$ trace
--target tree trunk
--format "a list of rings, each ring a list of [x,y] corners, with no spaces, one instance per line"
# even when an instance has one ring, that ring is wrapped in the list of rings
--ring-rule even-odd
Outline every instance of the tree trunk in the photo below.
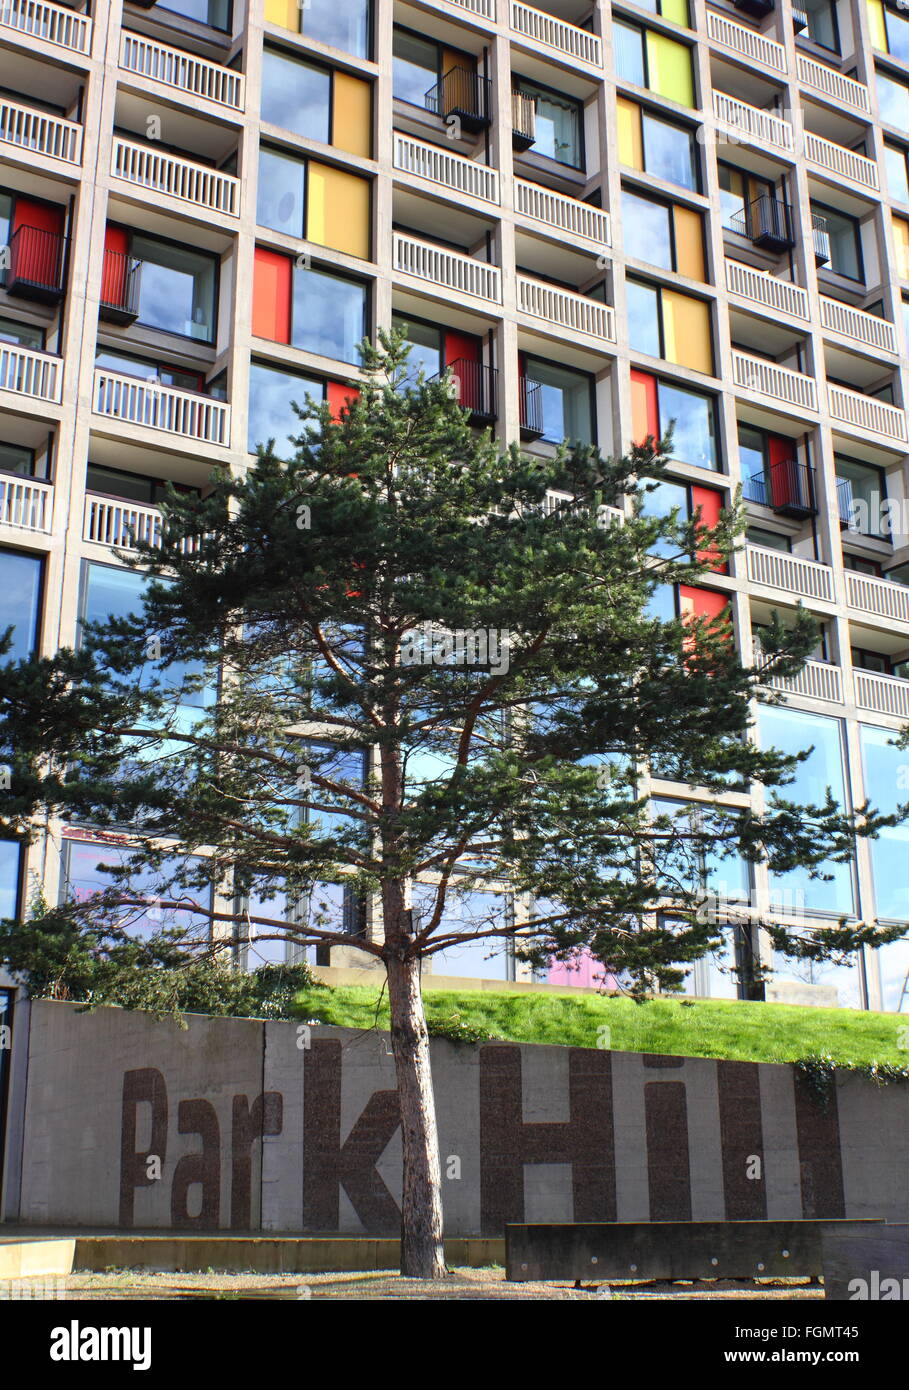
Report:
[[[401,1275],[423,1279],[441,1279],[445,1274],[440,1160],[427,1028],[421,991],[419,959],[402,959],[390,952],[386,962],[388,980],[392,1046],[395,1060],[403,1142],[403,1185],[401,1255]]]

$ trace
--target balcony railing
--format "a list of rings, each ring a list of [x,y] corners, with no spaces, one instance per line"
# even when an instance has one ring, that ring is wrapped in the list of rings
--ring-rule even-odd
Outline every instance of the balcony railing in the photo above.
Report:
[[[121,66],[127,71],[166,85],[194,97],[199,97],[240,112],[244,109],[244,75],[220,64],[208,61],[186,51],[172,48],[150,40],[132,32],[124,31],[121,52]]]
[[[156,195],[166,195],[199,208],[233,217],[238,216],[240,182],[238,178],[151,147],[116,137],[113,143],[112,175]]]
[[[880,714],[887,715],[906,721],[909,717],[909,681],[898,679],[859,669],[853,671],[856,695],[856,703],[862,708]]]
[[[734,98],[723,92],[714,90],[713,95],[714,114],[718,122],[732,132],[738,140],[774,148],[792,155],[795,147],[793,125],[787,120]]]
[[[229,441],[230,410],[226,403],[204,395],[166,386],[154,381],[96,369],[94,411],[108,418],[163,431],[194,441],[225,446]]]
[[[740,262],[726,260],[726,283],[729,292],[768,309],[774,314],[782,313],[805,321],[809,319],[808,293],[801,287],[772,275],[765,271],[757,270]]]
[[[68,164],[78,164],[81,158],[82,144],[82,127],[78,123],[45,113],[3,98],[0,102],[0,141],[27,151],[54,158]]]
[[[585,29],[559,19],[548,13],[521,3],[517,0],[510,0],[511,27],[514,32],[552,49],[567,57],[598,67],[603,66],[602,43],[598,36]]]
[[[396,272],[406,274],[440,287],[494,303],[501,303],[501,275],[498,267],[475,259],[463,253],[451,251],[431,243],[399,233],[393,233],[393,267]]]
[[[779,199],[766,194],[755,199],[730,219],[729,230],[749,239],[755,245],[761,249],[776,253],[792,248],[795,244],[794,227],[791,205]]]
[[[15,296],[49,304],[57,303],[63,298],[67,243],[67,239],[59,233],[21,224],[12,234],[9,245],[9,262],[6,279],[6,291]]]
[[[522,153],[534,144],[536,137],[537,98],[518,91],[512,91],[511,97],[512,113],[512,147]]]
[[[543,395],[541,384],[521,374],[519,380],[520,433],[523,440],[528,441],[539,439],[544,433]]]
[[[824,94],[839,104],[851,106],[866,114],[870,112],[870,103],[868,89],[865,84],[799,52],[797,56],[798,77],[800,82]]]
[[[517,305],[521,312],[573,333],[579,332],[612,343],[616,342],[614,310],[609,306],[582,294],[562,290],[539,280],[519,275],[517,279]]]
[[[0,343],[0,389],[38,400],[59,403],[62,397],[62,362],[60,358],[44,352],[10,344]]]
[[[498,415],[498,370],[476,361],[462,358],[449,363],[443,375],[448,375],[453,396],[461,407],[470,411],[471,424],[488,424],[494,422]]]
[[[124,550],[137,550],[137,540],[152,545],[161,544],[162,516],[157,507],[97,496],[88,493],[86,497],[83,532],[83,540]],[[199,549],[199,540],[187,536],[181,543],[182,554],[193,554]]]
[[[425,108],[447,121],[454,116],[465,130],[476,133],[490,125],[491,85],[489,80],[472,71],[462,67],[453,67],[425,95]]]
[[[86,16],[44,0],[3,0],[0,10],[0,27],[40,39],[75,52],[85,54],[90,51],[92,27],[92,21]]]
[[[783,45],[750,28],[734,22],[715,11],[707,9],[707,25],[709,37],[738,53],[759,68],[765,68],[783,75],[787,73],[786,53]]]
[[[875,349],[891,353],[898,352],[894,325],[889,321],[867,312],[852,307],[832,298],[820,296],[821,321],[825,329],[837,333]]]
[[[495,20],[495,0],[447,0],[447,2],[481,17],[493,21]]]
[[[797,597],[833,602],[834,596],[832,572],[829,566],[774,549],[748,544],[746,548],[748,575],[751,582]]]
[[[891,442],[902,444],[907,442],[906,412],[890,404],[864,394],[829,383],[828,388],[828,399],[830,414],[833,418],[862,432],[874,434]]]
[[[122,325],[134,322],[138,316],[139,310],[140,282],[142,262],[124,253],[105,248],[99,309],[100,317],[104,320]]]
[[[766,681],[769,686],[784,693],[814,700],[816,699],[832,703],[843,704],[843,686],[841,669],[833,664],[812,660],[807,660],[802,670],[794,677],[775,677]],[[761,655],[759,647],[755,652],[755,663],[760,665]]]
[[[818,411],[816,382],[812,377],[749,354],[733,351],[732,358],[734,384],[738,387],[755,391],[781,402],[803,409]]]
[[[12,526],[32,531],[47,533],[51,528],[53,489],[49,483],[28,479],[0,475],[0,524]]]
[[[748,501],[772,508],[777,514],[799,519],[817,514],[816,494],[813,468],[795,459],[787,459],[773,462],[766,472],[754,474],[743,482],[743,497]]]
[[[829,263],[832,254],[827,220],[819,214],[811,213],[812,239],[816,265],[820,266]]]
[[[879,190],[879,180],[877,167],[874,161],[859,153],[810,132],[805,132],[804,137],[805,154],[807,158],[827,171],[858,185],[875,191]]]
[[[882,618],[889,622],[894,621],[909,624],[909,586],[847,570],[846,575],[847,603],[860,612]]]
[[[499,175],[497,170],[445,150],[437,146],[396,132],[394,139],[394,168],[400,172],[424,179],[439,187],[495,204],[500,203]]]
[[[514,179],[515,210],[520,214],[546,226],[568,233],[571,238],[582,238],[600,247],[611,245],[610,220],[607,213],[582,201],[556,193],[535,183],[519,179]]]

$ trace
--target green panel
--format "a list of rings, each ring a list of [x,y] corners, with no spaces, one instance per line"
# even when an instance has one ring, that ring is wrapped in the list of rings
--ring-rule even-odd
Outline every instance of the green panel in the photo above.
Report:
[[[690,49],[685,45],[649,30],[646,36],[648,67],[648,85],[651,90],[688,107],[694,107],[694,89]]]

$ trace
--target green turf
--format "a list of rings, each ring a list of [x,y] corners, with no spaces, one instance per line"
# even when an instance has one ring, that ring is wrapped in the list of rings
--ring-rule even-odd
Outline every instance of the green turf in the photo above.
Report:
[[[876,1062],[909,1068],[909,1016],[778,1004],[717,1001],[689,1002],[661,999],[638,1004],[628,999],[583,995],[437,991],[428,986],[424,995],[430,1025],[455,1023],[517,1042],[593,1047],[599,1045],[618,1050],[771,1062],[789,1062],[815,1054],[827,1054],[839,1064],[861,1066]],[[387,998],[376,988],[361,986],[307,989],[298,997],[302,1019],[355,1028],[388,1027]],[[605,1026],[609,1036],[598,1033]]]

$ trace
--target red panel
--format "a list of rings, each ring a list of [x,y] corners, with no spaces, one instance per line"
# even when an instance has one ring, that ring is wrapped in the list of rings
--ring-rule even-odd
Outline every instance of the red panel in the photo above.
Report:
[[[63,209],[58,206],[16,197],[10,235],[10,241],[14,258],[10,266],[11,280],[22,280],[37,285],[57,287],[61,285],[62,253]]]
[[[105,227],[105,254],[102,275],[101,302],[106,305],[118,306],[124,303],[127,269],[127,257],[129,249],[129,234],[125,228],[109,224]]]
[[[478,337],[450,330],[445,330],[445,348],[444,359],[446,367],[459,359],[465,359],[472,362],[480,362],[482,358],[482,341]]]
[[[631,379],[633,442],[637,444],[643,444],[649,435],[658,440],[660,433],[656,378],[650,375],[636,370],[631,370]]]
[[[482,342],[480,338],[452,330],[445,330],[444,359],[447,368],[458,362],[478,365],[474,368],[470,366],[462,367],[460,374],[458,400],[462,407],[472,410],[483,410],[483,390],[481,365],[482,359]]]
[[[359,389],[348,384],[329,380],[327,384],[326,398],[331,410],[332,419],[337,423],[340,419],[341,414],[348,402],[359,397]]]
[[[722,615],[729,602],[728,594],[692,586],[681,585],[679,591],[681,613],[683,617],[698,617],[717,618]]]
[[[779,466],[795,462],[797,452],[795,442],[791,439],[770,435],[768,439],[768,448],[770,479],[771,499],[773,507],[782,507],[798,501],[799,477],[799,470],[794,467]]]
[[[288,256],[256,246],[254,263],[252,333],[257,336],[284,343],[290,342],[292,283],[292,261]]]
[[[22,225],[37,228],[60,235],[63,230],[63,215],[64,211],[61,207],[41,202],[36,202],[25,198],[17,197],[15,201],[14,215],[11,229],[12,233]]]
[[[701,512],[701,525],[714,529],[719,520],[723,502],[723,495],[714,489],[697,486],[691,486],[692,513]],[[727,572],[727,564],[721,561],[715,548],[698,551],[697,561],[710,563],[712,568],[719,572]]]

